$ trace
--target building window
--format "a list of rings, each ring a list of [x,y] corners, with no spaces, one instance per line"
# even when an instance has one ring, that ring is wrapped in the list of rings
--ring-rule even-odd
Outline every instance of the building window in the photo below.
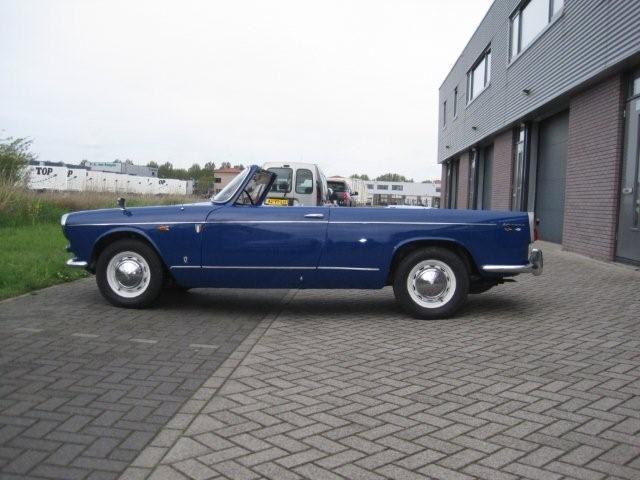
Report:
[[[471,102],[474,99],[489,85],[491,73],[491,51],[489,46],[482,54],[468,73],[467,76],[467,103]]]
[[[397,191],[401,191],[403,190],[403,186],[401,185],[392,185],[392,190]]]
[[[525,211],[527,207],[528,164],[529,162],[529,142],[530,130],[526,124],[521,124],[516,131],[515,140],[512,185],[512,196],[511,209],[517,211]]]
[[[214,183],[221,183],[222,180],[221,177],[214,177]]]
[[[368,190],[372,190],[374,189],[374,185],[372,184],[367,184],[367,188]]]
[[[447,105],[447,103],[445,100],[443,103],[443,127],[446,126]]]
[[[537,38],[540,33],[556,16],[561,10],[564,5],[564,0],[529,0],[522,3],[516,11],[511,17],[511,58],[515,57]]]
[[[457,116],[457,105],[458,93],[458,89],[457,86],[454,90],[453,105],[453,117],[456,118]]]
[[[388,190],[388,185],[379,185],[378,184],[377,189],[382,190]]]

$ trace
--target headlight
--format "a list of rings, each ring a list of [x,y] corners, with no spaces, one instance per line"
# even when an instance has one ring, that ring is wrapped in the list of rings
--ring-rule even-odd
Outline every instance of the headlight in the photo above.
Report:
[[[61,225],[64,226],[66,225],[67,217],[68,219],[69,214],[67,213],[68,214],[63,214],[60,221]]]

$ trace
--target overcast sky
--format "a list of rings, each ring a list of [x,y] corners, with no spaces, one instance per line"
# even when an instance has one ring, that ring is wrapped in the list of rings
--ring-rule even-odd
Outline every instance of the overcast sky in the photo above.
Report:
[[[76,162],[85,159],[100,161],[129,158],[138,163],[171,161],[175,166],[187,167],[196,162],[262,163],[268,161],[301,161],[318,163],[328,175],[349,175],[355,172],[377,175],[391,171],[421,180],[441,175],[436,163],[438,88],[490,5],[492,0],[230,0],[188,1],[0,0],[0,128],[2,136],[29,137],[34,140],[33,148],[41,160]]]

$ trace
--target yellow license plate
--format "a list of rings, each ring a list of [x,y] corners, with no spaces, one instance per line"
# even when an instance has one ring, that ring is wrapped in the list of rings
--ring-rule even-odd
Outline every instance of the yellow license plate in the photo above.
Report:
[[[285,198],[267,198],[265,202],[266,205],[283,206],[288,206],[289,204],[289,200]]]

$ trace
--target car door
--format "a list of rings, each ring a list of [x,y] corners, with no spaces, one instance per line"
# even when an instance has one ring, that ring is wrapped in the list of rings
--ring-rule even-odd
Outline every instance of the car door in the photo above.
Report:
[[[259,205],[238,205],[232,204],[211,212],[204,226],[202,268],[203,280],[206,286],[244,288],[288,288],[303,287],[316,275],[319,258],[325,245],[329,213],[329,207],[282,207]]]

